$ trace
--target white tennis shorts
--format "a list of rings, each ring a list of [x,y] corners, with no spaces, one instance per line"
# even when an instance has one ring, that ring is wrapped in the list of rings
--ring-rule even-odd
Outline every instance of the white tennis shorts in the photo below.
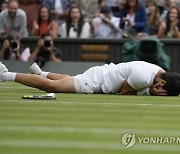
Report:
[[[97,67],[93,67],[89,69],[82,74],[80,74],[76,76],[74,76],[74,80],[75,88],[77,93],[90,93],[88,94],[97,93],[102,93],[101,87],[103,83],[103,70],[101,66],[95,66]]]

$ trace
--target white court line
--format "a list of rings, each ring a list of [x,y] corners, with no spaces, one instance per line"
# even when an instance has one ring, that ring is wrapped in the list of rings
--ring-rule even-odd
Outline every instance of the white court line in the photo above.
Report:
[[[22,126],[6,125],[0,126],[0,131],[24,131],[33,132],[31,131],[38,132],[62,132],[79,133],[100,133],[113,134],[117,134],[121,135],[127,132],[133,132],[137,134],[138,135],[142,134],[149,135],[147,134],[156,135],[160,135],[165,137],[166,136],[175,136],[180,137],[180,130],[174,130],[152,129],[138,129],[120,128],[101,128],[95,127],[91,128],[87,127],[88,128],[84,127],[58,127],[40,126]]]
[[[110,105],[125,106],[155,106],[170,107],[180,107],[180,104],[153,104],[147,103],[149,104],[141,103],[143,104],[137,103],[139,104],[135,103],[118,103],[120,102],[114,103],[100,102],[101,103],[93,102],[60,102],[63,104],[87,104],[102,105]]]
[[[60,97],[58,103],[63,104],[80,104],[95,105],[113,105],[117,106],[115,105],[120,106],[152,106],[167,107],[180,107],[180,104],[159,104],[161,103],[157,104],[147,103],[148,104],[144,103],[122,103],[116,102],[118,103],[104,102],[99,102],[101,103],[95,102],[68,102],[62,101],[61,103],[60,99]],[[38,100],[8,100],[6,99],[2,100],[1,98],[0,103],[3,102],[1,103],[10,102],[21,103],[25,103],[25,101],[28,102],[35,102],[33,103],[40,101]],[[41,103],[45,102],[48,103],[46,102],[50,103],[55,102],[54,100],[50,101],[52,100],[41,100]]]
[[[120,142],[118,144],[117,142],[113,143],[112,142],[108,143],[98,142],[89,142],[83,141],[85,142],[73,141],[42,141],[24,140],[0,140],[0,147],[16,147],[39,148],[55,148],[59,149],[66,148],[71,149],[69,148],[78,149],[85,149],[104,150],[120,150],[118,151],[124,150]],[[180,150],[180,146],[178,145],[152,145],[138,144],[133,147],[133,148],[127,150],[134,151],[161,151],[175,152],[179,152]]]
[[[32,89],[32,90],[36,88],[30,87],[23,86],[25,87],[21,86],[23,87],[15,87],[11,86],[13,87],[4,86],[2,83],[1,85],[2,89],[11,89],[9,90],[13,89],[17,89],[22,90],[22,89],[26,90],[29,89],[27,90]]]

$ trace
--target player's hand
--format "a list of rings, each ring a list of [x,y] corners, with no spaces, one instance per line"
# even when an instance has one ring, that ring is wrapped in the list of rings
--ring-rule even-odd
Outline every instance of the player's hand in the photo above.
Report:
[[[154,84],[151,88],[150,86],[150,90],[149,88],[150,95],[159,96],[166,96],[167,95],[167,91],[163,89],[161,83],[158,83]]]

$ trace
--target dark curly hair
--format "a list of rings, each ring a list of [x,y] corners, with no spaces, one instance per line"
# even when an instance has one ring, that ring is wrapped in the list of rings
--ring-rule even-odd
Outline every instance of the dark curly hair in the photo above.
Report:
[[[168,96],[178,96],[180,93],[180,74],[176,72],[166,73],[168,72],[164,73],[161,75],[161,77],[165,82],[166,80],[166,83],[162,88],[167,91]]]

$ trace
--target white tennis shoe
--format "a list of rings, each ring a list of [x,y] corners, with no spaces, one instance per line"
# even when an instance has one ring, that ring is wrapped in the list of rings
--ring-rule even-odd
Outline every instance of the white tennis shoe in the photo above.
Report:
[[[3,65],[1,61],[0,64],[0,82],[4,82],[4,80],[2,78],[2,74],[8,72],[8,70],[4,64]]]
[[[41,68],[36,64],[38,63],[34,63],[30,66],[29,71],[30,74],[35,74],[40,75],[42,72]]]

